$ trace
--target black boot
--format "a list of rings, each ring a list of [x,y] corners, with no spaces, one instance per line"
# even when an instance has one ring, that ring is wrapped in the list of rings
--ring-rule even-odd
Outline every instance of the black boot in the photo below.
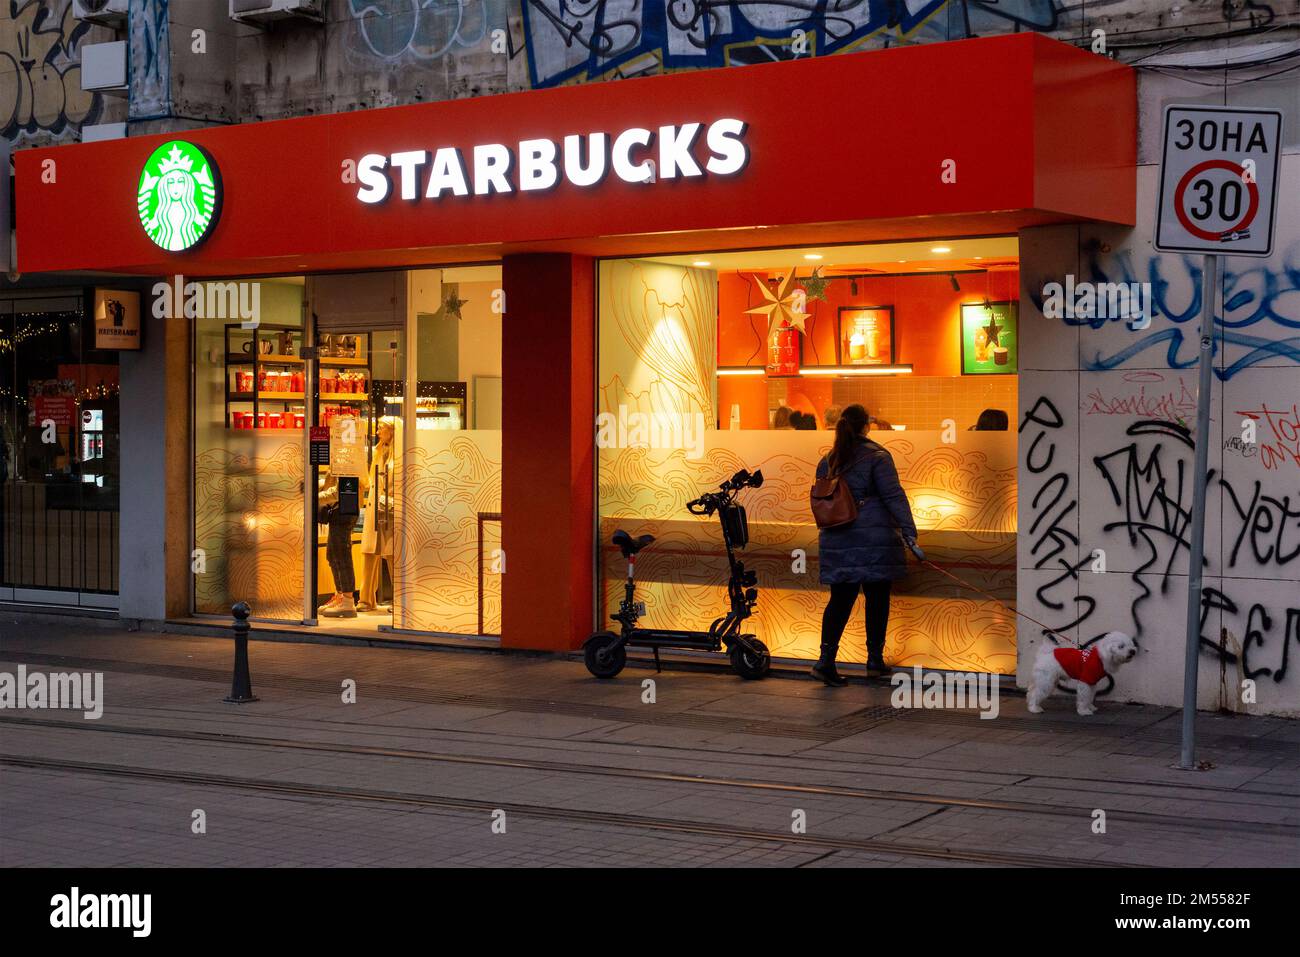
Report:
[[[837,672],[835,660],[838,647],[829,647],[822,645],[820,659],[812,666],[811,675],[831,687],[842,687],[847,685],[848,681]]]
[[[868,658],[866,666],[868,676],[875,677],[888,676],[891,672],[891,668],[884,663],[883,658],[883,648],[868,648]]]

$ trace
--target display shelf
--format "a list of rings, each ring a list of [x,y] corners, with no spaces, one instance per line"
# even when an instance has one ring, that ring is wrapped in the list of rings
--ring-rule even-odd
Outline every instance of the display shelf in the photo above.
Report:
[[[232,374],[232,369],[251,370],[251,386],[262,382],[261,368],[266,367],[305,367],[304,360],[286,351],[301,348],[303,329],[294,326],[263,323],[251,330],[238,323],[227,323],[224,328],[224,405],[226,428],[234,431],[231,404],[251,404],[254,420],[261,410],[262,403],[306,403],[305,393],[299,392],[255,389],[247,390],[232,388],[232,375],[237,379],[249,373]],[[264,428],[256,431],[298,431],[294,429],[268,429]],[[248,346],[248,352],[240,347],[240,343]],[[262,351],[266,347],[276,351]]]
[[[334,401],[369,402],[370,398],[369,393],[336,393],[320,392],[319,397],[320,401]]]
[[[227,352],[226,361],[227,366],[238,365],[302,365],[307,361],[299,357],[272,353],[253,357],[245,353],[231,353]]]

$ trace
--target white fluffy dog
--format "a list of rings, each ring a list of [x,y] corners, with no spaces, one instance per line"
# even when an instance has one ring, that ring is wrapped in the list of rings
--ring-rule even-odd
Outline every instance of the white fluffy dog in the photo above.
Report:
[[[1077,714],[1085,716],[1096,714],[1094,700],[1097,682],[1107,675],[1113,676],[1120,666],[1132,660],[1139,650],[1132,638],[1124,633],[1113,630],[1085,649],[1054,645],[1049,641],[1044,641],[1038,650],[1027,692],[1028,711],[1035,714],[1043,712],[1042,703],[1062,681],[1076,693]]]

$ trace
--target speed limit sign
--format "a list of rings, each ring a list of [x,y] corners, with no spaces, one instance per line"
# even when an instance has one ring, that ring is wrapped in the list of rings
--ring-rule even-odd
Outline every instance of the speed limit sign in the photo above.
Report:
[[[1277,110],[1232,109],[1192,106],[1168,106],[1165,111],[1163,149],[1155,242],[1157,250],[1222,255],[1269,256],[1272,251],[1276,205],[1281,116]]]

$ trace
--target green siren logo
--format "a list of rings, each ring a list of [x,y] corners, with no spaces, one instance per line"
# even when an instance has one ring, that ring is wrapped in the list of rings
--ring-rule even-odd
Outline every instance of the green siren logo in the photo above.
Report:
[[[219,217],[221,196],[220,176],[215,164],[206,152],[193,144],[177,140],[163,144],[152,153],[142,169],[137,196],[139,217],[146,233],[155,244],[168,251],[179,252],[191,249],[206,238]]]

